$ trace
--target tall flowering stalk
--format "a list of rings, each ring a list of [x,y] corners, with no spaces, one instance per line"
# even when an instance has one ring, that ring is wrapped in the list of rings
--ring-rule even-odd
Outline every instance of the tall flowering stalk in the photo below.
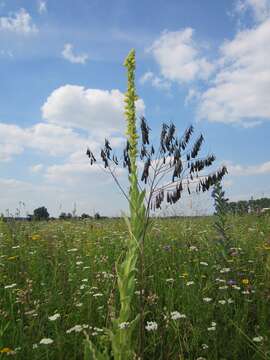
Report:
[[[138,148],[138,136],[136,126],[136,111],[135,102],[137,99],[135,84],[135,52],[133,49],[127,57],[124,64],[127,69],[128,81],[128,86],[125,98],[125,114],[127,122],[127,140],[129,144],[128,153],[130,161],[130,168],[129,181],[130,185],[129,192],[129,197],[130,219],[126,218],[126,222],[129,230],[129,235],[126,241],[126,253],[123,262],[119,261],[116,265],[117,281],[120,298],[120,308],[119,317],[113,321],[113,329],[110,333],[114,357],[116,359],[127,360],[133,358],[135,353],[132,344],[132,334],[135,328],[139,318],[131,319],[132,309],[132,301],[135,290],[135,279],[137,271],[136,267],[139,255],[139,248],[144,233],[145,207],[144,205],[145,191],[140,192],[138,186],[137,164]]]
[[[117,282],[120,299],[120,308],[118,317],[112,320],[112,329],[106,331],[110,339],[113,357],[116,360],[126,360],[133,359],[135,355],[133,343],[133,333],[137,326],[139,319],[139,315],[134,319],[132,319],[132,304],[135,288],[137,268],[137,264],[140,250],[140,244],[145,233],[144,229],[146,210],[144,205],[145,191],[140,191],[138,185],[137,164],[138,148],[138,136],[136,126],[136,111],[135,102],[137,98],[135,84],[135,52],[133,49],[126,58],[124,65],[127,69],[128,79],[128,86],[125,98],[125,114],[127,122],[127,130],[128,154],[130,171],[129,178],[130,187],[129,188],[129,198],[130,218],[125,218],[129,231],[129,235],[126,240],[126,248],[124,258],[120,257],[116,264]],[[107,352],[102,352],[95,347],[87,337],[86,344],[86,353],[94,359],[107,359]]]
[[[125,253],[121,255],[116,264],[117,283],[120,299],[120,307],[117,318],[112,319],[112,327],[107,332],[107,340],[97,348],[87,337],[86,348],[87,359],[109,359],[109,352],[117,360],[126,360],[133,359],[136,354],[134,343],[134,333],[140,320],[140,330],[139,334],[140,344],[140,358],[144,357],[144,290],[144,264],[144,241],[149,224],[150,212],[161,208],[163,202],[173,204],[180,200],[184,189],[190,194],[193,186],[197,192],[204,192],[221,180],[227,171],[226,166],[209,174],[199,174],[206,168],[212,165],[216,157],[212,154],[198,158],[204,138],[201,134],[190,148],[189,144],[194,130],[192,126],[188,127],[180,138],[177,134],[175,124],[163,124],[160,135],[160,140],[157,151],[154,143],[150,143],[149,136],[150,129],[144,117],[141,118],[141,136],[138,135],[136,125],[136,102],[137,98],[135,83],[135,51],[131,50],[123,65],[127,68],[128,86],[125,96],[125,114],[127,122],[127,141],[121,157],[112,152],[111,144],[106,138],[104,146],[101,150],[100,157],[105,169],[109,172],[128,201],[130,210],[130,216],[125,218],[128,227],[129,235],[125,241]],[[140,314],[132,319],[132,306],[137,273],[139,273],[140,285]],[[115,175],[115,168],[122,165],[129,171],[129,193],[126,192]],[[88,148],[86,153],[92,166],[97,162],[96,156]],[[139,179],[137,164],[138,156],[143,166],[142,174]],[[139,272],[136,268],[139,263]]]

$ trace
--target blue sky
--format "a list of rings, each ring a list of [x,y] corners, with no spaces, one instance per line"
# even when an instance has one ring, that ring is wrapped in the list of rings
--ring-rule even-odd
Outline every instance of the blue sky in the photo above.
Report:
[[[0,97],[0,212],[15,212],[20,200],[26,204],[22,212],[30,212],[39,205],[46,205],[51,214],[56,215],[63,211],[72,211],[75,202],[78,213],[99,211],[104,214],[115,215],[126,209],[126,204],[111,180],[101,172],[89,167],[85,153],[87,145],[97,152],[105,136],[111,138],[116,149],[121,147],[124,132],[123,99],[126,83],[125,70],[121,64],[131,48],[135,48],[137,57],[137,88],[140,99],[137,112],[144,113],[156,138],[162,121],[173,121],[181,133],[189,124],[194,123],[197,133],[202,132],[205,138],[205,152],[214,152],[217,157],[217,165],[226,163],[230,172],[224,182],[227,195],[233,200],[253,197],[270,196],[270,170],[269,147],[270,123],[270,65],[268,58],[270,51],[270,0],[228,0],[136,1],[77,0],[75,6],[72,0],[23,0],[0,1],[0,60],[1,74]],[[192,198],[197,207],[211,206],[209,198]],[[187,201],[180,210],[191,207]],[[125,184],[124,175],[120,174],[121,178]]]

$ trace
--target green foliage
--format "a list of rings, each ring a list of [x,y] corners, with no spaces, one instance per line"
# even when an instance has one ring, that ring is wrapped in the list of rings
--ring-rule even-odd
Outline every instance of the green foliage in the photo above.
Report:
[[[242,215],[240,214],[245,214],[249,212],[260,212],[262,209],[266,208],[270,208],[270,198],[264,198],[266,197],[262,198],[256,199],[251,198],[250,200],[242,200],[235,202],[228,202],[227,207],[227,208],[230,213],[237,214]]]
[[[228,213],[227,206],[228,200],[225,196],[225,192],[223,190],[221,182],[217,182],[219,183],[215,184],[214,188],[212,192],[212,196],[214,200],[215,214],[214,227],[218,233],[220,242],[223,248],[223,254],[225,257],[228,253],[231,246],[231,239],[228,233],[229,229],[227,211]]]
[[[33,216],[35,220],[47,220],[49,219],[49,215],[48,211],[46,207],[42,206],[43,207],[40,207],[34,210],[33,215]]]
[[[225,265],[215,241],[215,232],[212,226],[213,218],[156,219],[145,245],[145,321],[155,321],[158,325],[157,330],[145,333],[144,359],[197,359],[201,357],[211,360],[222,359],[243,359],[258,360],[263,358],[254,347],[248,346],[244,332],[266,357],[270,350],[269,336],[270,310],[268,301],[270,293],[269,263],[270,243],[270,223],[267,217],[251,214],[243,216],[232,216],[228,213],[228,222],[231,226],[230,233],[235,242],[235,253]],[[85,337],[83,331],[66,332],[75,326],[90,326],[84,330],[100,355],[105,356],[107,350],[110,360],[113,356],[109,332],[100,330],[108,328],[114,332],[111,319],[119,317],[120,298],[116,285],[115,262],[121,264],[125,257],[125,253],[117,260],[126,245],[120,240],[128,240],[127,225],[121,220],[107,219],[103,221],[88,221],[20,222],[4,223],[0,231],[0,327],[2,348],[18,349],[14,358],[21,360],[62,359],[71,360],[84,358]],[[131,307],[130,322],[137,317],[140,310],[139,285],[136,281]],[[135,320],[135,330],[131,330],[131,350],[138,350],[139,338],[138,324]],[[176,320],[171,318],[172,311],[178,311],[187,317]],[[55,341],[49,345],[39,345],[40,340],[48,337]],[[62,316],[55,321],[50,321],[48,317],[58,312]],[[216,322],[216,331],[208,331],[212,321]],[[262,336],[262,341],[257,343],[252,339]],[[88,350],[86,360],[94,358]],[[12,356],[1,354],[3,360]],[[211,298],[211,302],[205,302],[203,298]],[[124,334],[128,327],[117,334]],[[17,285],[7,289],[12,283]],[[112,306],[116,312],[114,317]],[[205,350],[203,344],[209,346]],[[234,286],[229,284],[232,279]],[[248,284],[242,282],[248,279]]]

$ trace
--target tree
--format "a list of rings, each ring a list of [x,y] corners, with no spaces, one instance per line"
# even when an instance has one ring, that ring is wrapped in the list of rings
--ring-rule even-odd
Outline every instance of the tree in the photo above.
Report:
[[[34,210],[33,215],[33,216],[35,220],[47,220],[49,219],[49,215],[48,211],[46,207],[42,206],[43,207],[40,207]]]
[[[81,216],[82,219],[92,218],[91,217],[89,214],[85,213],[84,212]]]

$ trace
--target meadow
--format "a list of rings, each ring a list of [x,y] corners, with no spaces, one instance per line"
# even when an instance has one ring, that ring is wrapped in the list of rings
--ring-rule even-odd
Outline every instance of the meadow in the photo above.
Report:
[[[250,214],[243,216],[231,216],[229,232],[233,244],[228,257],[223,258],[220,243],[213,225],[214,217],[196,218],[154,219],[145,243],[145,282],[144,293],[146,304],[144,359],[220,359],[270,359],[270,215],[259,216]],[[94,343],[103,336],[103,330],[110,323],[119,302],[116,283],[115,263],[123,249],[124,240],[128,235],[124,221],[120,219],[90,220],[74,220],[69,221],[27,222],[1,222],[0,234],[0,360],[12,356],[18,359],[84,359],[83,343],[87,334]],[[132,309],[134,316],[139,312],[139,287],[137,288]]]

